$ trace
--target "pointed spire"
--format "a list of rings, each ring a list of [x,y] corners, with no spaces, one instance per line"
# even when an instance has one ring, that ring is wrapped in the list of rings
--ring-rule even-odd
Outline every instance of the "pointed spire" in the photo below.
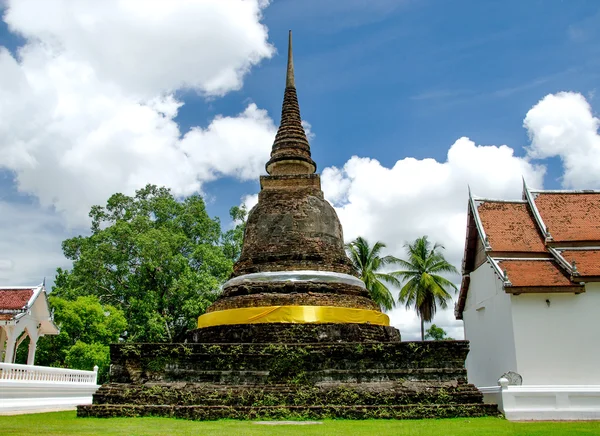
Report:
[[[303,128],[295,85],[292,46],[292,34],[291,29],[289,33],[286,83],[280,125],[272,148],[271,157],[266,166],[267,172],[271,175],[313,174],[316,170],[316,165],[311,156],[309,143]]]
[[[292,31],[289,29],[288,48],[287,73],[286,76],[286,88],[291,87],[295,88],[294,66],[293,63],[292,40]]]

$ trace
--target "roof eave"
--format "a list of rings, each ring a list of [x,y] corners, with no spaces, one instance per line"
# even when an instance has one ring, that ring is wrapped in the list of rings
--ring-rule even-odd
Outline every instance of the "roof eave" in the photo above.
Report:
[[[585,292],[585,286],[581,285],[575,285],[571,286],[505,286],[504,290],[506,293],[515,295],[526,294],[553,293],[570,293],[579,294]]]

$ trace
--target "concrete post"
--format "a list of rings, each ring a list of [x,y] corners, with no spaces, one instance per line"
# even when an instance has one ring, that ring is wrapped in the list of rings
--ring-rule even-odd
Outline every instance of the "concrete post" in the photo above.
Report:
[[[7,334],[6,336],[5,328],[1,327],[0,328],[0,362],[4,361],[3,360],[3,354],[5,350],[6,346]]]
[[[37,337],[33,338],[30,334],[30,339],[29,348],[28,352],[27,365],[34,365],[35,359],[35,355],[37,344]]]
[[[5,350],[4,363],[13,363],[14,359],[16,340],[16,336],[14,333],[13,328],[8,328],[6,332],[7,334],[6,348]]]

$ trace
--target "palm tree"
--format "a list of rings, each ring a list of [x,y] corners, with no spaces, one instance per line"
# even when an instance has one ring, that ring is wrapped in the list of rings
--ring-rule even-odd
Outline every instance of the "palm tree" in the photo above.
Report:
[[[442,245],[436,243],[432,247],[426,236],[417,239],[411,244],[405,244],[409,260],[402,260],[398,262],[405,270],[393,273],[395,277],[399,277],[404,283],[399,296],[399,301],[404,303],[407,309],[414,307],[420,317],[421,325],[421,340],[424,340],[424,323],[432,321],[438,305],[443,309],[447,308],[447,301],[453,297],[445,290],[450,288],[456,291],[457,287],[447,279],[439,275],[439,273],[458,273],[457,269],[445,260],[439,250],[444,249]]]
[[[398,263],[400,260],[393,256],[380,256],[382,249],[387,246],[383,243],[378,241],[371,247],[367,240],[362,237],[358,237],[353,241],[346,245],[352,264],[362,280],[363,280],[371,297],[382,309],[391,310],[395,305],[394,298],[384,282],[400,287],[400,281],[391,274],[381,272],[377,272],[386,265]]]

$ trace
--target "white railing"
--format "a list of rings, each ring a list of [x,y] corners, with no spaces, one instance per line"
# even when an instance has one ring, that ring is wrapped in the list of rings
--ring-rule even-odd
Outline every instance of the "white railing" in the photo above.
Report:
[[[70,369],[18,364],[0,363],[0,382],[5,381],[34,382],[68,383],[79,384],[96,384],[98,367],[96,365],[93,371],[76,370]]]

